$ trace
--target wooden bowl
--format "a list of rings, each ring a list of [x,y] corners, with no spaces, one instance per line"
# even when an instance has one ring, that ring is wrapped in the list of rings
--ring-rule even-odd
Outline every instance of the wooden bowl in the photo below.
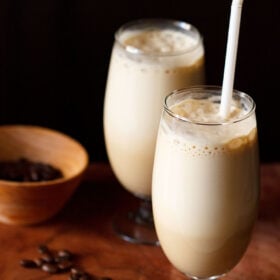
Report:
[[[7,224],[26,225],[43,222],[58,213],[69,199],[79,184],[86,168],[89,160],[87,152],[82,145],[70,137],[57,131],[42,127],[25,125],[5,125],[0,127],[0,161],[16,161],[21,158],[25,158],[31,161],[46,163],[61,170],[63,174],[62,178],[47,181],[35,182],[19,182],[4,180],[0,180],[0,221]]]

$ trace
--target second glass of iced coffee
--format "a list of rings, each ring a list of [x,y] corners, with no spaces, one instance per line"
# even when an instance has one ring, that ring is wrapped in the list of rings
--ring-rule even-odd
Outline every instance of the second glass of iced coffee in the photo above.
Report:
[[[204,83],[204,49],[201,35],[195,27],[185,22],[165,19],[143,19],[124,24],[115,34],[115,40],[112,51],[107,83],[104,106],[104,133],[107,152],[113,171],[123,187],[139,199],[140,205],[136,211],[117,215],[114,221],[114,228],[119,235],[126,240],[133,242],[145,244],[156,244],[158,240],[154,230],[153,219],[151,207],[151,183],[156,139],[163,101],[166,95],[175,89]]]

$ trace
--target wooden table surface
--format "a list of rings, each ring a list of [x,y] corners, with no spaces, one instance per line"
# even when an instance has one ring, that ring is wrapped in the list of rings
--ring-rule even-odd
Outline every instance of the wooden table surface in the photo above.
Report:
[[[77,255],[76,262],[80,267],[97,276],[106,276],[116,280],[169,280],[182,280],[186,278],[171,265],[163,254],[160,247],[132,244],[122,240],[113,232],[111,224],[112,218],[120,205],[135,204],[135,199],[120,186],[108,165],[104,163],[95,163],[90,165],[83,182],[65,207],[52,219],[39,225],[24,227],[0,224],[0,280],[11,280],[68,279],[69,274],[50,275],[38,269],[27,269],[20,266],[19,261],[24,258],[32,259],[38,257],[37,246],[41,244],[47,244],[52,250],[68,249]],[[262,164],[261,169],[261,177],[262,187],[259,217],[254,231],[253,238],[245,255],[237,266],[223,279],[228,280],[280,280],[280,163],[273,164]]]

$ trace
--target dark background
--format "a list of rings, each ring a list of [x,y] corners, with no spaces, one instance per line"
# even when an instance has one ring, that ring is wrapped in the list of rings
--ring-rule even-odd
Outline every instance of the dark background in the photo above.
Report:
[[[107,161],[104,143],[102,121],[104,92],[111,49],[115,32],[119,26],[128,21],[140,18],[157,17],[183,20],[191,23],[197,27],[203,35],[206,53],[206,71],[208,84],[222,84],[222,79],[231,0],[191,0],[166,0],[161,2],[149,0],[135,1],[125,1],[67,0],[29,0],[16,1],[0,0],[0,124],[20,123],[41,125],[62,131],[77,139],[87,148],[92,161]],[[250,94],[256,102],[260,141],[261,161],[266,162],[280,161],[279,134],[279,111],[280,79],[279,75],[280,55],[280,19],[279,0],[244,0],[235,81],[235,88]]]

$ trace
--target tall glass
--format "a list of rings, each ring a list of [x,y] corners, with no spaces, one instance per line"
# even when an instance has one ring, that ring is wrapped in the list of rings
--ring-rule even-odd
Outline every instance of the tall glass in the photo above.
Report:
[[[160,123],[154,165],[152,195],[153,209],[156,229],[162,249],[172,264],[179,270],[192,279],[215,279],[228,272],[239,262],[249,243],[257,213],[259,190],[259,168],[257,130],[254,101],[246,94],[235,90],[229,118],[225,120],[219,117],[219,111],[221,91],[219,87],[202,86],[179,90],[175,91],[165,99],[164,108]]]
[[[157,242],[157,237],[155,233],[151,208],[151,182],[156,138],[163,100],[166,95],[174,89],[196,84],[202,84],[204,80],[204,49],[201,36],[195,27],[185,22],[162,19],[144,19],[127,23],[118,29],[115,35],[115,40],[112,51],[106,89],[104,109],[104,130],[107,153],[114,172],[123,187],[139,199],[140,205],[136,211],[117,215],[114,221],[114,227],[117,233],[126,240],[139,243],[153,244]]]

